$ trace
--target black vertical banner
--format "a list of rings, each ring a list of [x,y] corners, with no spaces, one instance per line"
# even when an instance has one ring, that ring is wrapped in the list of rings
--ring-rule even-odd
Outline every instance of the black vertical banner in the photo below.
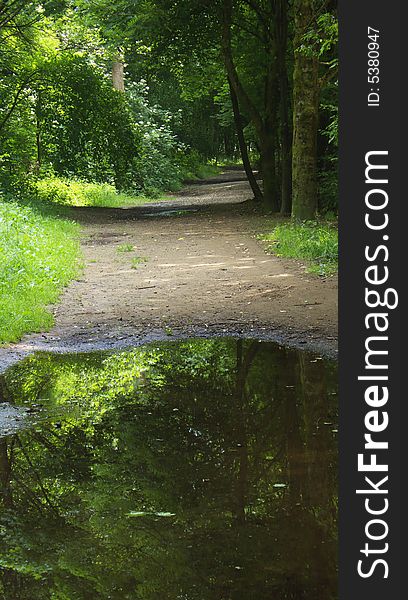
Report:
[[[405,344],[407,334],[406,297],[408,225],[407,216],[408,137],[406,87],[406,51],[408,4],[404,2],[386,2],[378,0],[341,0],[339,4],[340,46],[340,356],[340,600],[380,600],[408,597],[405,584],[408,574],[406,542],[408,531],[407,460],[408,436],[406,379],[408,375]]]

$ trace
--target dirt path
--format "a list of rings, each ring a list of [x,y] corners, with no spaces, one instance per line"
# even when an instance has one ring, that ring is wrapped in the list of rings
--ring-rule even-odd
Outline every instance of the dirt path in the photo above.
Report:
[[[296,261],[283,260],[266,254],[253,234],[265,228],[265,219],[251,202],[243,202],[251,196],[247,181],[233,181],[243,177],[235,171],[218,177],[205,184],[189,186],[168,202],[130,209],[75,209],[74,216],[83,226],[82,236],[85,265],[83,276],[66,290],[59,305],[53,308],[57,323],[50,333],[27,336],[21,343],[0,349],[0,369],[32,350],[73,351],[132,346],[147,340],[209,334],[245,334],[321,350],[327,353],[335,353],[337,344],[337,278],[322,279],[306,273],[304,266]],[[119,252],[124,243],[133,250],[128,252]]]

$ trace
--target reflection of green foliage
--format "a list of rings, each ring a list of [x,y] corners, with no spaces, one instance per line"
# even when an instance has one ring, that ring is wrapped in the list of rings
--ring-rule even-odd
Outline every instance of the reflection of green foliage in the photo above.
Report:
[[[6,441],[11,469],[11,489],[2,479],[4,508],[0,521],[0,563],[4,598],[23,599],[169,599],[210,600],[215,597],[256,599],[275,596],[280,598],[335,599],[335,515],[335,447],[330,429],[320,424],[335,419],[335,405],[329,400],[335,388],[333,367],[308,355],[302,356],[267,343],[203,340],[150,345],[126,352],[57,356],[44,354],[32,357],[7,372],[3,386],[5,399],[45,406],[40,425]]]

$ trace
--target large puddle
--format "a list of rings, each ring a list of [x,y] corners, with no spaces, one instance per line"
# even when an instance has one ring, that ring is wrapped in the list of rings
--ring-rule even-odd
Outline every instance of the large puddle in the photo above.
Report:
[[[123,352],[70,355],[37,354],[11,368],[0,381],[0,402],[26,408],[23,427],[0,438],[0,598],[7,600],[331,600],[337,598],[337,365],[312,354],[282,348],[272,343],[247,340],[217,339],[154,344]]]

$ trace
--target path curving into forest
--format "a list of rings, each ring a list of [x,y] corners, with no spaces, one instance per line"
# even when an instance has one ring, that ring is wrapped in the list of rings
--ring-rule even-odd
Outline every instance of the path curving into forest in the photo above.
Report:
[[[34,350],[63,351],[85,351],[104,348],[124,348],[156,339],[170,339],[189,336],[222,335],[244,335],[277,341],[334,355],[337,349],[337,277],[322,278],[308,274],[303,263],[267,255],[254,233],[266,231],[265,219],[259,207],[250,202],[251,192],[243,174],[233,170],[196,185],[189,185],[169,200],[134,208],[120,209],[78,208],[73,211],[73,217],[82,224],[82,240],[85,268],[80,280],[73,282],[64,293],[60,303],[54,307],[55,326],[49,333],[26,336],[21,342],[0,349],[0,371]]]

